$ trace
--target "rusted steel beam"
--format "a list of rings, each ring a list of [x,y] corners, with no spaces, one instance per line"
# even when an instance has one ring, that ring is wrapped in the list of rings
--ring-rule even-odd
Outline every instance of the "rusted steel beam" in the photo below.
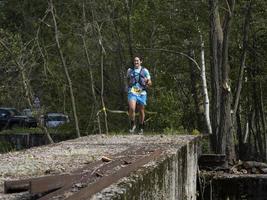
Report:
[[[56,190],[65,186],[77,179],[81,177],[81,175],[77,174],[63,174],[61,175],[51,176],[35,178],[30,181],[30,193],[33,195],[40,193],[48,192],[54,190]]]
[[[61,179],[60,180],[56,179],[59,177],[55,177],[56,186],[57,185],[62,187],[58,187],[58,190],[52,192],[47,194],[39,199],[40,200],[47,200],[59,195],[63,194],[65,191],[73,187],[75,184],[82,183],[92,182],[96,180],[101,178],[101,176],[98,176],[104,173],[108,170],[110,170],[119,165],[123,163],[123,160],[125,160],[129,158],[129,156],[124,156],[119,159],[115,159],[107,163],[105,163],[101,162],[102,165],[98,166],[94,166],[94,168],[88,169],[83,173],[70,175],[69,177],[62,177],[66,179],[66,181]],[[52,182],[50,182],[40,180],[35,182],[33,180],[31,183],[31,187],[35,188],[31,190],[30,189],[30,193],[34,195],[38,193],[42,193],[45,192],[53,190],[51,189],[56,189]],[[52,186],[48,186],[49,182],[51,185]],[[51,177],[51,180],[53,180],[53,177]],[[43,184],[40,186],[38,185]]]
[[[4,184],[4,193],[10,193],[23,192],[29,190],[29,184],[30,186],[29,179],[24,179],[26,180],[19,180],[5,181]]]
[[[40,180],[42,179],[45,183],[47,177],[37,177],[39,178],[32,178],[21,180],[4,181],[4,193],[13,193],[26,191],[31,190],[34,194],[35,192],[35,187],[32,183],[30,187],[30,183],[33,179],[35,183],[33,184],[39,184],[35,182],[42,181]],[[112,157],[116,157],[121,155],[125,155],[132,154],[137,152],[138,153],[144,150],[144,147],[140,147],[132,146],[134,147],[130,147],[124,151],[112,156]],[[80,169],[74,171],[73,174],[77,174],[82,173],[85,171],[88,171],[88,169],[98,166],[104,162],[101,160],[98,161],[90,163],[84,167]],[[51,188],[50,187],[54,189],[59,186],[55,186],[55,188],[51,187],[51,186],[49,182],[49,184],[50,186],[47,188]],[[56,180],[58,175],[54,175],[55,179],[53,180]],[[44,192],[46,191],[41,191]]]
[[[65,200],[85,200],[103,189],[116,182],[120,179],[127,176],[132,172],[136,170],[145,164],[157,158],[161,155],[162,151],[158,149],[146,156],[144,156],[140,158],[133,163],[130,164],[126,167],[122,168],[114,173],[108,176],[106,176],[93,183],[87,187],[82,189],[76,193],[66,198]]]
[[[136,146],[133,146],[126,149],[126,150],[114,155],[110,155],[111,158],[113,159],[117,158],[121,156],[130,155],[143,155],[149,151],[151,150],[147,149],[149,150],[145,150],[148,148],[144,146],[140,147]],[[78,169],[72,172],[75,174],[78,173],[83,173],[83,171],[87,171],[89,169],[94,168],[94,167],[99,165],[103,163],[103,161],[101,160],[99,160],[88,164],[82,168]]]
[[[107,173],[107,171],[114,169],[116,167],[121,165],[125,163],[125,161],[130,162],[129,160],[131,156],[127,155],[129,156],[127,156],[119,157],[118,159],[114,158],[115,159],[111,161],[103,164],[98,166],[94,166],[94,168],[89,169],[83,173],[81,174],[77,174],[76,178],[68,182],[70,184],[65,184],[64,187],[61,188],[48,194],[47,194],[39,199],[40,200],[48,200],[56,196],[59,196],[65,194],[63,193],[70,189],[76,184],[81,184],[86,183],[84,184],[89,184],[98,180],[102,178],[102,174],[103,175]],[[132,156],[136,158],[138,156],[134,155],[136,156]]]
[[[71,174],[66,174],[33,178],[23,180],[9,181],[5,181],[5,193],[20,192],[30,190],[31,195],[42,194],[47,194],[44,196],[38,199],[43,200],[47,200],[57,196],[63,196],[66,192],[74,196],[75,200],[77,195],[79,200],[79,195],[83,195],[87,196],[92,194],[100,188],[104,189],[103,188],[111,184],[124,176],[128,175],[130,172],[134,170],[153,159],[158,153],[159,155],[159,150],[154,151],[153,148],[144,146],[140,147],[135,146],[129,148],[126,150],[117,154],[110,156],[110,162],[104,162],[101,160],[87,164],[86,166],[80,169],[76,170]],[[83,186],[89,188],[89,193],[85,192],[80,192],[85,190],[83,188],[78,192],[71,191],[76,184],[79,185],[83,184]],[[122,164],[124,166],[122,169]]]
[[[122,157],[116,158],[112,161],[101,166],[100,166],[92,171],[85,173],[80,180],[76,180],[69,185],[48,194],[40,198],[39,200],[48,200],[57,196],[59,200],[63,198],[63,199],[68,198],[64,195],[67,193],[71,198],[74,194],[74,200],[79,199],[81,195],[90,196],[91,191],[93,195],[100,187],[102,189],[115,182],[121,178],[129,174],[136,169],[154,159],[160,155],[162,151],[158,150],[146,149],[145,151],[142,147],[142,151],[138,151],[132,152],[133,156],[130,155]],[[77,194],[69,190],[77,183],[84,183],[88,187],[82,188]],[[118,170],[114,170],[114,168],[119,166],[122,168]],[[89,194],[83,192],[81,193],[79,192],[89,190]],[[97,176],[97,174],[102,174],[102,176]],[[124,168],[120,166],[124,164]],[[78,195],[77,197],[76,199],[76,195]]]
[[[75,179],[77,179],[78,175],[70,174],[62,174],[60,175],[46,176],[21,180],[17,180],[7,181],[4,182],[4,193],[13,193],[27,191],[29,190],[32,194],[40,193],[45,192],[56,189],[62,187],[66,184],[67,181],[71,181]]]

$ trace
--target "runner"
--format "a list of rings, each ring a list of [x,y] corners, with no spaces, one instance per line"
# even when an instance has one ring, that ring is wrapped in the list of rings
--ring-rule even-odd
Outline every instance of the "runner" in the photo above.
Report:
[[[139,111],[140,116],[139,117],[139,128],[138,133],[143,135],[144,127],[145,111],[145,107],[147,99],[147,88],[152,85],[151,79],[149,71],[145,68],[141,66],[142,62],[142,60],[141,56],[135,56],[133,62],[134,66],[133,67],[128,69],[127,72],[128,86],[128,98],[129,114],[129,118],[131,123],[129,132],[131,133],[135,133],[136,128],[135,117],[135,110]]]

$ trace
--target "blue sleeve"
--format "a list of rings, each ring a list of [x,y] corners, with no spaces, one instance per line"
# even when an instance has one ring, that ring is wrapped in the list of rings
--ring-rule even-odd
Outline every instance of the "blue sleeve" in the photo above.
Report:
[[[145,67],[144,72],[144,74],[146,78],[151,79],[151,77],[149,72]]]

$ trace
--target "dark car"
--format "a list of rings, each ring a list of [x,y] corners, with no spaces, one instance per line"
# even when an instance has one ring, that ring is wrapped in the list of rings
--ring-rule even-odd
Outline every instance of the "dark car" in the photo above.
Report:
[[[20,113],[14,108],[0,108],[0,130],[6,129],[10,129],[16,127],[37,127],[37,120],[33,117],[27,116]]]

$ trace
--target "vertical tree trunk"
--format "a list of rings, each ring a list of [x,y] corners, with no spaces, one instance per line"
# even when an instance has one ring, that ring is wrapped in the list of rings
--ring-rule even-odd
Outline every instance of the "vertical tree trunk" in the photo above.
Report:
[[[249,1],[246,11],[244,24],[243,29],[243,44],[241,56],[241,62],[239,71],[239,75],[237,84],[237,88],[236,90],[234,104],[233,115],[234,117],[237,111],[241,93],[242,85],[244,74],[245,65],[247,52],[248,38],[249,27],[251,11],[251,1]]]
[[[82,37],[83,46],[86,57],[86,60],[88,65],[90,77],[91,85],[91,90],[94,102],[94,104],[96,107],[96,109],[99,109],[99,103],[98,103],[95,91],[95,84],[94,79],[93,72],[90,61],[89,56],[88,49],[86,44],[86,40],[85,39],[87,31],[86,26],[86,22],[85,9],[84,2],[83,4],[83,15],[84,31],[84,35]],[[100,134],[102,133],[101,127],[101,123],[99,115],[96,115],[97,119],[99,135]]]
[[[230,71],[230,66],[228,58],[229,40],[229,36],[231,23],[235,4],[235,0],[229,0],[227,1],[226,2],[228,7],[228,11],[226,13],[223,26],[223,32],[224,36],[223,43],[223,49],[222,70],[222,99],[221,97],[222,103],[221,122],[220,124],[221,128],[219,133],[222,137],[223,139],[225,135],[225,145],[223,145],[223,148],[225,148],[226,157],[228,158],[228,161],[233,161],[236,159],[233,133],[231,115],[231,92],[229,75]],[[224,149],[222,149],[223,153]]]
[[[250,101],[248,103],[251,107],[249,122],[249,134],[254,136],[253,140],[250,141],[252,148],[252,154],[254,155],[254,159],[262,161],[267,157],[266,148],[266,121],[264,112],[263,97],[262,85],[260,75],[261,77],[260,63],[258,59],[258,54],[256,53],[257,47],[257,34],[254,34],[253,37],[252,49],[256,50],[248,55],[252,56],[252,62],[250,66],[249,64],[248,71],[248,83],[250,87],[248,88],[249,92]]]
[[[212,130],[210,116],[210,111],[209,107],[210,107],[208,92],[206,77],[205,57],[204,48],[204,42],[202,38],[202,35],[200,35],[201,49],[201,75],[203,88],[204,102],[204,111],[205,117],[208,133],[208,134],[212,134]]]
[[[120,66],[120,70],[116,70],[118,71],[118,75],[120,78],[120,89],[121,87],[120,94],[120,99],[119,106],[120,104],[120,109],[124,109],[125,100],[125,96],[126,92],[125,93],[125,88],[127,84],[127,79],[125,78],[126,74],[125,69],[126,64],[124,55],[123,51],[124,51],[123,43],[120,36],[120,32],[119,32],[116,20],[114,20],[113,24],[115,29],[114,33],[117,38],[117,53],[116,53],[118,57],[117,62],[118,62],[118,66]],[[117,15],[116,17],[118,17]]]
[[[219,7],[218,2],[218,0],[209,0],[211,14],[210,17],[210,38],[211,46],[210,44],[211,50],[210,49],[211,55],[211,85],[212,101],[211,105],[212,127],[212,138],[211,145],[214,152],[219,152],[218,147],[220,144],[221,146],[219,139],[218,141],[219,129],[221,104],[220,100],[221,96],[221,72],[220,72],[222,61],[222,51],[223,35],[218,8]]]
[[[235,3],[235,0],[225,0],[226,4],[227,10],[224,16],[224,21],[222,25],[220,21],[219,10],[218,11],[219,4],[218,0],[210,0],[211,18],[211,32],[210,36],[211,42],[211,66],[212,94],[213,99],[212,110],[212,114],[213,122],[212,120],[213,138],[213,142],[212,146],[215,150],[216,153],[221,153],[226,154],[227,160],[231,161],[235,160],[235,150],[234,145],[232,128],[231,111],[231,91],[230,87],[229,78],[230,67],[228,59],[228,53],[229,35],[231,22]]]
[[[57,25],[55,9],[52,0],[50,0],[50,4],[51,12],[54,24],[55,39],[56,41],[58,52],[59,50],[60,57],[65,74],[66,78],[68,83],[71,100],[73,113],[74,118],[75,122],[75,125],[77,137],[80,137],[80,133],[78,116],[77,115],[75,98],[74,96],[72,83],[67,66],[66,67],[65,59],[62,52],[59,40],[59,34]]]
[[[91,84],[91,90],[94,102],[94,104],[98,110],[99,107],[99,104],[96,97],[95,91],[95,87],[93,75],[92,69],[91,69],[89,56],[86,44],[84,37],[82,37],[84,51],[85,51],[86,58],[89,69],[90,78]],[[98,127],[99,134],[103,133],[102,132],[101,128],[101,124],[99,115],[96,115],[97,119]]]
[[[263,152],[264,154],[264,158],[266,162],[267,159],[267,145],[266,132],[267,134],[266,125],[266,118],[264,108],[263,98],[263,94],[262,85],[260,81],[259,91],[260,89],[260,115],[262,127],[263,137],[264,152]]]
[[[129,49],[129,53],[131,58],[133,57],[133,53],[132,40],[133,40],[132,38],[131,17],[131,6],[129,2],[129,0],[125,0],[125,4],[127,15],[127,36]]]
[[[105,49],[103,45],[103,42],[100,28],[98,23],[96,23],[96,27],[98,36],[99,37],[98,40],[100,48],[100,59],[101,77],[101,98],[102,110],[104,114],[104,118],[105,130],[106,134],[108,134],[108,125],[107,114],[107,110],[105,105],[104,96],[104,61]]]
[[[37,29],[36,34],[35,40],[37,45],[37,47],[39,51],[39,52],[41,55],[43,61],[44,73],[45,77],[47,77],[47,60],[45,58],[45,54],[44,54],[39,41],[39,35],[41,27],[41,25],[39,25]],[[46,18],[49,12],[46,12],[42,19],[39,21],[43,22]]]
[[[248,38],[249,27],[251,11],[251,1],[249,1],[247,5],[243,29],[243,45],[242,49],[240,66],[236,92],[235,93],[234,106],[232,114],[233,126],[233,130],[236,130],[239,146],[239,152],[241,157],[243,156],[244,150],[243,134],[240,122],[240,114],[236,112],[238,112],[239,105],[242,87],[243,83],[245,66],[247,54]]]
[[[204,42],[202,39],[202,35],[200,35],[201,45],[201,75],[200,73],[201,81],[199,77],[199,72],[192,61],[190,60],[189,60],[191,71],[191,75],[192,91],[195,107],[195,109],[197,117],[197,126],[200,131],[203,132],[210,134],[212,133],[210,118],[209,103],[208,91],[206,78],[205,63],[204,46]],[[190,46],[189,51],[189,56],[194,59],[195,55],[193,50]]]
[[[193,62],[190,59],[189,62],[190,69],[191,89],[192,95],[194,102],[195,111],[196,119],[196,127],[192,127],[195,128],[196,128],[201,132],[205,131],[205,129],[203,126],[203,122],[201,116],[201,105],[203,108],[203,102],[201,98],[202,97],[201,95],[199,99],[199,81],[197,77],[198,73],[198,72],[195,67]],[[195,58],[195,54],[193,49],[190,44],[188,55],[192,58],[194,59]]]
[[[101,48],[101,102],[104,114],[104,120],[106,133],[107,135],[109,131],[108,128],[107,113],[107,112],[104,100],[104,53],[102,45]]]

